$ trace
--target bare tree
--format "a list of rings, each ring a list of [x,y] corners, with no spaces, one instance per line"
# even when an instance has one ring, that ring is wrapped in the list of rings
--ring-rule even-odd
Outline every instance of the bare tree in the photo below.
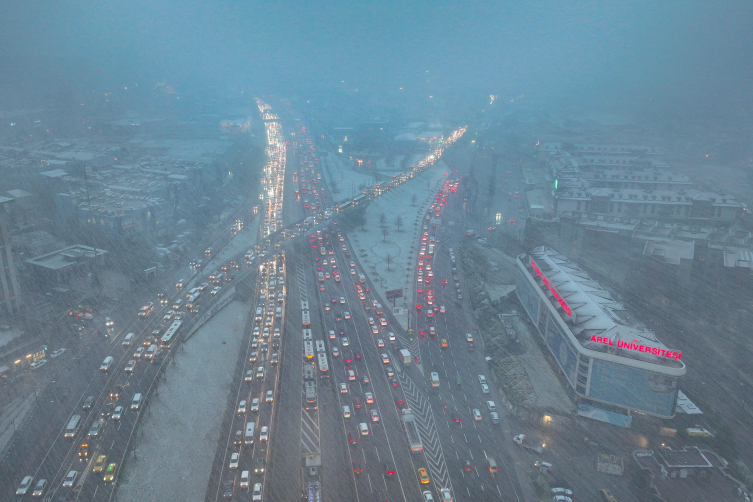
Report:
[[[403,223],[403,219],[402,215],[398,214],[395,222],[397,227],[398,233]]]
[[[386,219],[386,215],[383,211],[379,216],[379,222],[381,226],[384,226]]]
[[[387,262],[387,269],[389,272],[390,268],[390,267],[393,257],[389,254],[385,257],[385,261]]]
[[[417,200],[417,196],[414,192],[411,197],[411,205],[414,206],[416,205]]]
[[[382,230],[383,238],[383,242],[386,241],[386,237],[388,234],[388,229],[385,227],[383,227]]]

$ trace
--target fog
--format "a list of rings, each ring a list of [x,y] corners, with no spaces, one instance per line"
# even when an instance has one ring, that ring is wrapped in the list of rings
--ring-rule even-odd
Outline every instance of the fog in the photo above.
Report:
[[[0,31],[3,100],[7,102],[35,102],[56,91],[107,92],[120,86],[163,82],[181,92],[204,87],[221,90],[308,94],[313,89],[354,91],[386,95],[401,89],[410,96],[476,93],[513,97],[523,94],[538,100],[600,101],[614,106],[649,107],[667,104],[677,109],[689,106],[743,106],[753,71],[750,31],[753,6],[745,1],[602,2],[506,1],[453,2],[293,2],[65,1],[44,3],[10,0],[3,3]]]

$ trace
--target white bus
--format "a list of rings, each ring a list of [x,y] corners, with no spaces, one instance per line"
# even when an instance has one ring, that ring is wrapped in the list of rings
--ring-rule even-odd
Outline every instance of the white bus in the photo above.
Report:
[[[65,438],[75,437],[80,427],[81,423],[81,415],[75,415],[71,417],[71,418],[66,428],[64,435]]]
[[[161,339],[161,343],[162,347],[169,347],[172,343],[178,336],[183,323],[184,322],[180,320],[174,322],[168,329]]]
[[[301,310],[307,311],[308,309],[309,311],[309,306],[308,301],[303,301],[302,299],[301,304]]]
[[[313,342],[309,341],[304,341],[304,354],[305,358],[309,359],[313,359],[314,355],[314,349]]]
[[[312,330],[310,329],[304,329],[302,330],[303,334],[303,340],[306,341],[312,341]]]
[[[317,353],[321,353],[326,352],[325,346],[323,340],[316,340],[315,343],[316,351]]]
[[[329,368],[326,353],[318,353],[318,363],[321,377],[324,378],[329,376]]]
[[[307,327],[310,326],[310,316],[308,311],[303,311],[302,314],[302,324]]]

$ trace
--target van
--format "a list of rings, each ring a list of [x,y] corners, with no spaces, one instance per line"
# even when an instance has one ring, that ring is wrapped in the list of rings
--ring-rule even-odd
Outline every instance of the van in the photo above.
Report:
[[[255,435],[255,422],[247,422],[245,431],[244,440],[245,444],[253,444]]]
[[[249,471],[245,470],[247,471],[242,471],[240,478],[239,487],[243,489],[248,489],[249,487],[249,482],[250,476]]]
[[[124,346],[129,346],[135,335],[134,333],[128,333],[124,338],[122,344]]]
[[[437,372],[431,372],[430,376],[431,384],[432,387],[438,387],[440,386],[440,382],[439,377]]]
[[[262,320],[263,310],[263,308],[262,307],[258,307],[256,310],[255,315],[255,321],[257,321],[257,322]]]
[[[351,414],[350,407],[346,405],[344,406],[342,406],[343,413],[343,417],[346,418],[350,418],[351,416]]]
[[[157,351],[157,345],[155,344],[151,344],[147,350],[144,357],[150,359],[152,359],[155,355]]]
[[[76,433],[77,433],[80,426],[81,419],[81,415],[75,415],[71,417],[71,418],[66,428],[64,433],[64,437],[69,438],[75,437]]]
[[[493,401],[489,400],[487,403],[488,411],[492,412],[496,412],[497,411],[495,403]]]
[[[104,371],[108,371],[110,368],[113,362],[113,357],[111,356],[107,356],[104,360],[100,368],[100,370]]]
[[[366,280],[366,279],[365,275],[361,273],[362,274],[358,274],[359,280],[359,282],[365,282]]]
[[[135,393],[133,397],[131,407],[131,409],[139,409],[142,403],[142,394],[140,393]]]
[[[494,473],[498,472],[498,467],[494,458],[491,457],[487,457],[487,462],[489,469],[490,473],[494,474]]]
[[[275,310],[275,317],[279,319],[280,318],[281,318],[282,311],[282,307],[277,307]]]

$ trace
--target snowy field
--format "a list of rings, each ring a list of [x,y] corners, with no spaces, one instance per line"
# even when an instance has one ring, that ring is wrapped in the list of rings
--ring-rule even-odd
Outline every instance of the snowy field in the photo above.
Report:
[[[369,276],[382,299],[386,299],[386,290],[403,289],[403,298],[398,300],[395,306],[408,306],[414,281],[415,268],[423,217],[446,178],[445,174],[450,171],[441,159],[436,165],[428,169],[412,180],[403,184],[398,188],[371,201],[367,208],[366,215],[367,222],[363,231],[359,228],[348,234],[352,247],[365,271]],[[386,239],[379,223],[379,215],[385,213]],[[401,230],[397,229],[396,219],[399,214],[402,218]],[[414,193],[417,197],[416,205],[411,205],[411,198]],[[407,323],[407,316],[397,317],[402,322]],[[387,264],[387,255],[391,256],[391,264]]]
[[[338,155],[330,152],[327,156],[321,156],[322,161],[321,166],[330,195],[333,201],[338,202],[353,197],[362,192],[361,186],[366,187],[375,185],[375,181],[374,177],[368,174],[355,171],[348,165],[346,165]],[[335,193],[334,187],[339,190]]]
[[[125,502],[204,501],[220,431],[249,309],[247,304],[234,301],[218,313],[186,342],[185,349],[176,352],[174,365],[167,365],[166,380],[158,384],[159,395],[151,398],[150,406],[134,436],[137,457],[129,456],[120,479],[117,500]]]

